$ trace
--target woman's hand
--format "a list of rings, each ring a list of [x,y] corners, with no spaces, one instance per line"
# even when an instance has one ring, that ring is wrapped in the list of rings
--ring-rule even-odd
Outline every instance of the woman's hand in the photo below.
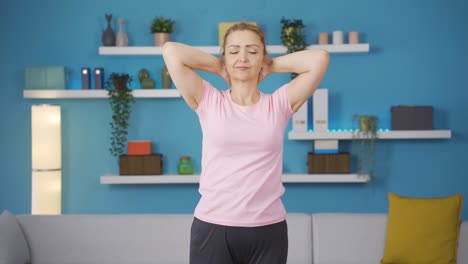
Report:
[[[265,55],[265,57],[262,68],[259,73],[258,81],[259,83],[263,80],[271,73],[272,73],[272,68],[273,60],[267,55]]]
[[[231,80],[228,72],[227,71],[226,66],[224,62],[225,61],[221,61],[221,67],[219,75],[230,85],[231,85]]]

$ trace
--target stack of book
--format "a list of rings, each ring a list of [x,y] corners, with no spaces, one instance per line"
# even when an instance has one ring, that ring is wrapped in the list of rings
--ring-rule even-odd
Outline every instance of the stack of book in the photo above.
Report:
[[[127,150],[127,155],[121,155],[119,158],[119,174],[127,176],[132,175],[161,175],[163,167],[162,154],[158,154],[152,153],[151,146],[151,141],[128,141]]]

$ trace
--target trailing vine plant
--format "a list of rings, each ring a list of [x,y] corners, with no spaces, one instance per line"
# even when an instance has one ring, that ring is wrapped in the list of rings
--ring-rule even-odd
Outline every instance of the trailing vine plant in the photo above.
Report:
[[[357,172],[359,176],[364,176],[368,175],[369,179],[374,176],[374,172],[376,160],[377,134],[378,120],[377,116],[361,115],[353,114],[353,133],[352,142],[357,152]],[[355,125],[359,128],[358,130]]]
[[[125,152],[127,140],[129,123],[131,114],[131,109],[134,102],[134,98],[131,91],[128,87],[133,79],[128,74],[124,73],[121,74],[112,72],[110,75],[106,83],[108,92],[110,105],[112,110],[112,122],[110,122],[111,130],[111,144],[110,151],[111,155],[118,157]]]

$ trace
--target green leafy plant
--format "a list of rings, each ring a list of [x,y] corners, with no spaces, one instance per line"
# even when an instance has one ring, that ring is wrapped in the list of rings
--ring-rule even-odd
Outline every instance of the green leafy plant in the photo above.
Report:
[[[134,102],[134,98],[131,91],[128,87],[131,83],[132,77],[125,73],[120,74],[112,72],[106,82],[106,86],[108,91],[110,105],[112,110],[112,122],[110,123],[111,129],[111,144],[110,153],[114,156],[118,157],[125,152],[127,140],[129,123],[131,114],[131,109]]]
[[[302,33],[302,29],[306,28],[301,19],[287,19],[283,17],[281,19],[282,28],[281,33],[281,39],[282,43],[287,49],[287,53],[291,53],[303,50],[305,50],[307,46],[305,35]],[[295,78],[298,74],[292,73],[291,75],[291,79]]]
[[[361,176],[367,175],[370,177],[374,177],[374,172],[376,159],[377,135],[378,119],[376,116],[366,115],[361,115],[353,114],[353,130],[352,143],[356,150],[357,156],[357,173]]]
[[[151,33],[172,33],[175,29],[175,22],[174,20],[165,18],[161,16],[156,16],[151,22],[151,29],[150,27]]]
[[[283,17],[281,19],[282,28],[281,35],[282,44],[287,47],[287,53],[290,53],[306,49],[307,44],[306,43],[305,35],[302,34],[302,30],[305,26],[301,19],[287,19]]]

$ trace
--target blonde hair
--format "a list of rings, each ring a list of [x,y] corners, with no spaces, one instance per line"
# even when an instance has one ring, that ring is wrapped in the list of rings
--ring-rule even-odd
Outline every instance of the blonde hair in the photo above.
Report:
[[[262,44],[263,44],[264,50],[264,55],[267,55],[265,40],[265,34],[264,32],[259,26],[252,24],[244,22],[239,22],[230,27],[226,32],[224,36],[223,46],[221,49],[221,55],[223,55],[224,56],[227,37],[232,33],[236,31],[250,31],[254,33],[259,37]]]

